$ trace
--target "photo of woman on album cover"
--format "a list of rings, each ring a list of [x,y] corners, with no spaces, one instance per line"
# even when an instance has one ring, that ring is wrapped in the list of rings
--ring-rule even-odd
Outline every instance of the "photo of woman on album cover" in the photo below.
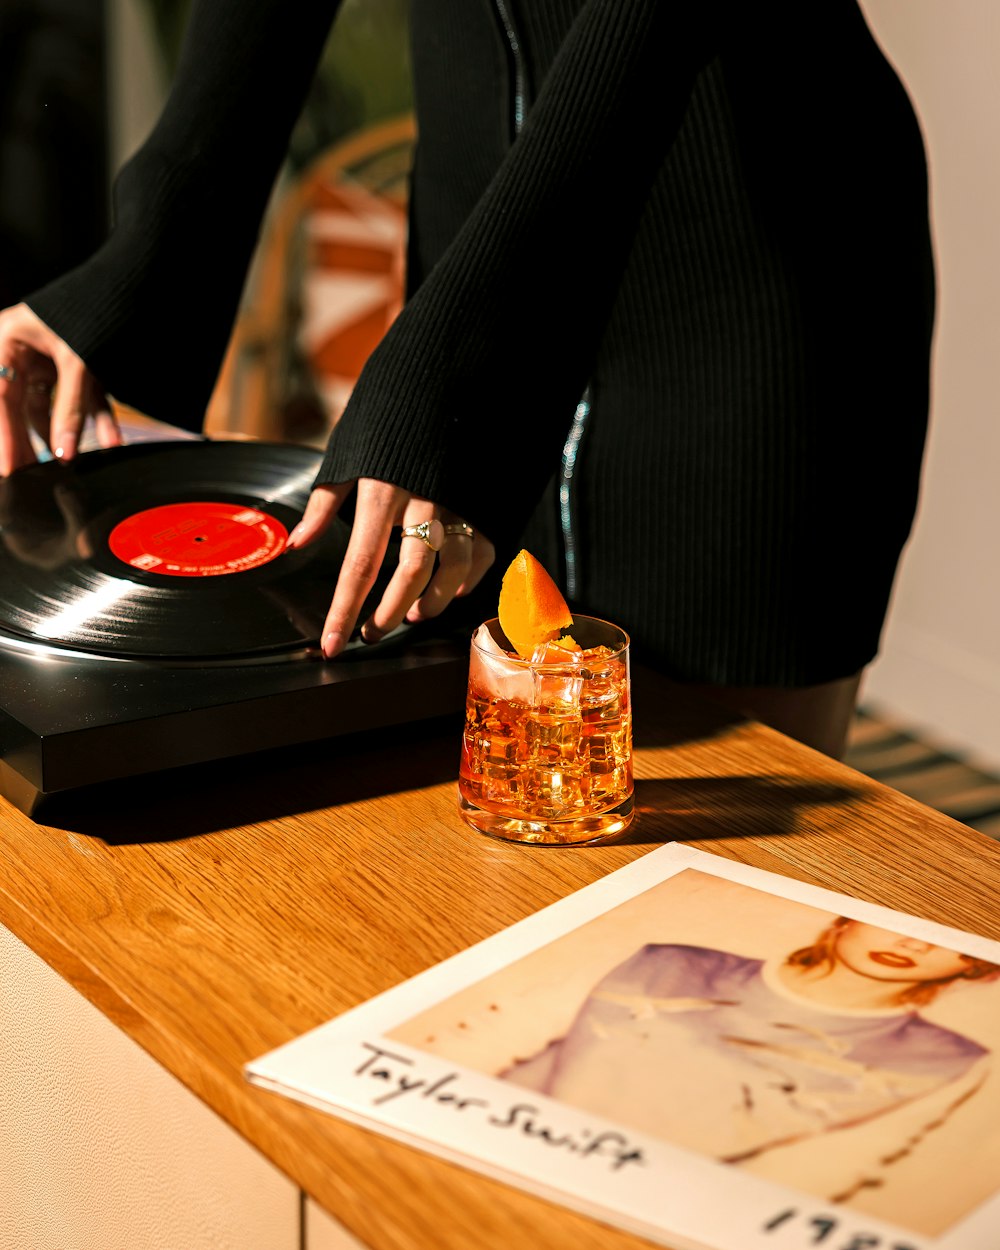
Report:
[[[939,1233],[1000,1189],[1000,1074],[993,1055],[1000,1046],[1000,966],[917,937],[687,869],[530,954],[393,1031],[395,1038],[490,1074],[532,1096],[544,1095],[703,1156],[925,1234]],[[980,1146],[971,1160],[964,1145],[973,1139]]]

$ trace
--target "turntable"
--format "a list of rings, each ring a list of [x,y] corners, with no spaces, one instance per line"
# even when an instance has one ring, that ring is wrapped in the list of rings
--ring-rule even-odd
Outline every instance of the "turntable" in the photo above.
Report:
[[[450,634],[431,622],[401,629],[372,647],[353,640],[337,661],[323,661],[318,640],[350,530],[339,517],[321,538],[301,551],[284,548],[288,533],[301,516],[322,456],[313,449],[285,444],[196,441],[149,442],[85,453],[68,465],[52,461],[22,469],[0,484],[0,793],[31,816],[46,796],[102,782],[446,715],[461,709],[464,695],[469,630],[455,625]],[[392,547],[366,607],[376,603],[399,556]]]

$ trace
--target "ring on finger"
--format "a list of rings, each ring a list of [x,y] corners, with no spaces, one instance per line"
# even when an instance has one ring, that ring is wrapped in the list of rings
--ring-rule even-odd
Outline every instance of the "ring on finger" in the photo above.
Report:
[[[13,366],[0,364],[0,378],[12,382],[18,377],[18,370]]]
[[[446,530],[441,521],[437,519],[432,519],[414,525],[403,527],[401,537],[411,537],[419,539],[425,546],[435,553],[441,550],[444,540]]]
[[[474,529],[465,522],[461,521],[444,525],[443,529],[446,536],[461,536],[469,539],[473,539],[475,535]]]

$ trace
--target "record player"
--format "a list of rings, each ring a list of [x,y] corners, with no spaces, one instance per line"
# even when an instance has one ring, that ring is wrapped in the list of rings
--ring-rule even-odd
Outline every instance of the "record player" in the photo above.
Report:
[[[171,440],[86,452],[69,465],[52,461],[25,468],[0,483],[0,793],[30,815],[46,796],[102,782],[446,715],[463,706],[469,630],[456,623],[449,632],[432,622],[402,628],[372,647],[354,640],[336,661],[323,661],[318,640],[350,531],[339,517],[320,539],[301,551],[284,547],[288,533],[301,516],[321,459],[319,451],[287,444]],[[399,557],[392,547],[366,607],[374,605]]]

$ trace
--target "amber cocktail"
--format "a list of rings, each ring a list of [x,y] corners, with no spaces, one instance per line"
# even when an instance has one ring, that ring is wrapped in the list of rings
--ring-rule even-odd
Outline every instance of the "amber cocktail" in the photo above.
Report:
[[[618,627],[590,616],[573,616],[571,632],[581,650],[565,650],[554,644],[541,644],[530,661],[514,653],[495,618],[480,626],[473,638],[459,784],[461,814],[473,828],[500,838],[544,845],[578,845],[608,840],[621,834],[633,817],[633,788],[628,636]]]

